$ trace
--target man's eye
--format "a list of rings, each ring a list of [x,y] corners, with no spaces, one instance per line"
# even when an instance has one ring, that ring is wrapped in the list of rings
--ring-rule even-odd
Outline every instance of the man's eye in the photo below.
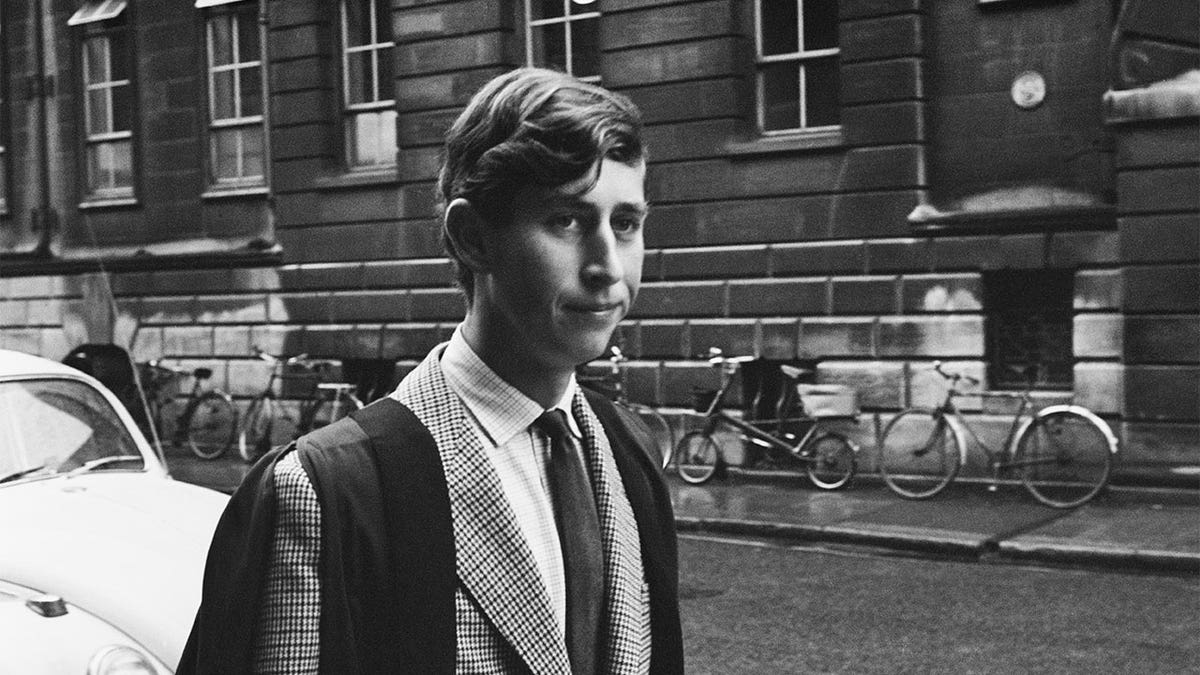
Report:
[[[633,217],[619,217],[613,219],[612,224],[613,230],[618,233],[628,234],[637,232],[642,227],[642,223],[641,219]]]
[[[557,229],[569,229],[576,223],[576,219],[574,216],[567,214],[549,217],[547,224],[551,227]]]

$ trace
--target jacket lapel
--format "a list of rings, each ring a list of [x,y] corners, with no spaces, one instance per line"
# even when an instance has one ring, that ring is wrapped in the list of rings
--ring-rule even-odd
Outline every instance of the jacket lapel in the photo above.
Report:
[[[601,424],[587,403],[581,391],[577,391],[573,401],[573,414],[583,430],[592,482],[595,490],[600,519],[605,561],[606,624],[602,627],[601,636],[607,641],[600,646],[604,659],[600,671],[607,673],[638,673],[648,654],[649,644],[640,638],[647,637],[641,629],[643,573],[637,524],[615,463],[608,438]]]
[[[442,349],[436,349],[401,383],[399,397],[428,429],[438,447],[448,484],[456,553],[456,570],[463,588],[475,599],[494,626],[535,673],[568,673],[568,659],[548,595],[532,554],[524,538],[495,471],[461,401],[449,390],[438,364]]]

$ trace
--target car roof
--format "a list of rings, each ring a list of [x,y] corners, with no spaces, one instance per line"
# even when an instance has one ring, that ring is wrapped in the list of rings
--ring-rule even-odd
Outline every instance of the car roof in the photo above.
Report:
[[[59,376],[78,377],[83,373],[76,369],[56,361],[14,350],[0,349],[0,378],[36,376]]]

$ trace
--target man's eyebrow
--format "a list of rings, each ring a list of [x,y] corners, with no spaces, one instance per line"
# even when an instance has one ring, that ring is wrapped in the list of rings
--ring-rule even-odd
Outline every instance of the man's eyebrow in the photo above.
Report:
[[[617,205],[614,210],[620,212],[633,213],[640,216],[647,216],[649,209],[649,204],[644,202],[635,203],[633,202],[624,202]]]

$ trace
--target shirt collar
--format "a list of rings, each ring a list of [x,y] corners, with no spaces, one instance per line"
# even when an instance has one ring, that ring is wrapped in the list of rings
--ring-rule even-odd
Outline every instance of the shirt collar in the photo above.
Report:
[[[484,432],[496,446],[504,446],[518,434],[523,433],[544,411],[541,406],[504,380],[482,361],[466,341],[460,324],[454,332],[442,355],[440,365],[449,387],[462,401]],[[582,438],[582,433],[571,411],[576,385],[573,373],[563,397],[551,408],[563,410],[566,414],[568,428],[577,439]]]

